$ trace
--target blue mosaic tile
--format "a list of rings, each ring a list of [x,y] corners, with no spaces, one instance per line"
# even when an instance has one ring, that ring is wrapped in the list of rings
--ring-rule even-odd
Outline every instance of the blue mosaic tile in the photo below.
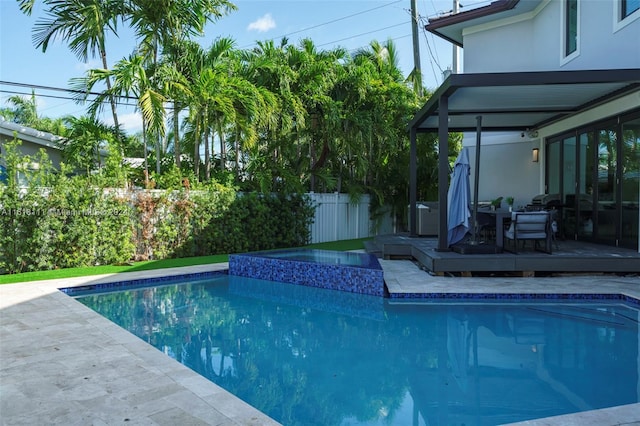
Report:
[[[575,301],[619,301],[636,306],[640,307],[640,300],[623,294],[609,293],[587,293],[583,294],[567,293],[395,293],[388,296],[393,299],[415,299],[439,301],[473,300],[492,301],[510,301],[514,300],[535,301],[547,300],[552,301],[560,301],[564,300]]]
[[[92,293],[121,290],[170,284],[188,280],[192,281],[212,278],[229,274],[226,269],[221,271],[213,271],[196,273],[173,275],[158,277],[136,279],[86,285],[73,287],[61,288],[59,290],[72,297]]]
[[[229,274],[238,276],[341,291],[380,296],[385,296],[383,271],[376,257],[365,253],[337,252],[326,250],[296,249],[235,254],[229,256]]]

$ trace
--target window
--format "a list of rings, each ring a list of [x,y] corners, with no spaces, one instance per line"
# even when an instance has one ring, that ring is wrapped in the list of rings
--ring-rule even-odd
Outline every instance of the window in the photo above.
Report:
[[[622,20],[624,19],[633,13],[639,10],[640,10],[640,0],[621,0],[621,15],[620,19]]]
[[[577,50],[578,24],[578,0],[566,0],[565,5],[565,56],[568,56]],[[640,2],[640,0],[625,0],[628,1],[633,1]]]

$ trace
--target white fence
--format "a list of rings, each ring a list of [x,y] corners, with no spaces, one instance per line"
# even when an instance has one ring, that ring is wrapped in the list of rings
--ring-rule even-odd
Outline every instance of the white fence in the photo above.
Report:
[[[371,237],[379,234],[392,232],[392,220],[388,214],[377,223],[371,220],[369,211],[370,201],[369,195],[361,196],[359,202],[355,204],[351,203],[348,194],[330,193],[309,193],[312,204],[315,208],[315,216],[314,221],[310,228],[311,232],[311,243],[315,243]]]
[[[350,199],[348,194],[334,193],[307,193],[315,210],[314,220],[310,227],[310,243],[316,243],[354,239],[372,237],[376,235],[394,233],[395,225],[390,213],[385,214],[376,220],[370,220],[370,195],[361,195],[357,203],[351,203]],[[116,189],[111,188],[104,190],[122,198],[129,198],[133,200],[140,194],[145,193],[156,197],[166,192],[165,190],[138,190]],[[50,188],[42,188],[42,194],[45,195],[49,192]],[[22,189],[26,194],[26,188]]]
[[[311,204],[315,207],[314,221],[310,227],[311,234],[309,243],[317,243],[370,237],[394,232],[394,224],[391,214],[387,213],[380,219],[373,221],[370,217],[370,196],[365,194],[360,196],[358,203],[351,203],[349,195],[340,193],[307,193],[311,200]],[[123,197],[135,197],[137,193],[144,192],[158,196],[166,190],[152,190],[128,191],[124,190],[119,195]]]

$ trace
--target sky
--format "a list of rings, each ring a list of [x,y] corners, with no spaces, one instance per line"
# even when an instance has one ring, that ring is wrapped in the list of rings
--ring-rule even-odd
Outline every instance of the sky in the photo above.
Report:
[[[398,50],[401,70],[406,77],[413,68],[413,52],[411,32],[410,0],[344,0],[338,1],[316,0],[293,0],[283,1],[261,0],[235,0],[237,10],[206,27],[205,35],[196,40],[206,48],[218,37],[232,37],[238,49],[250,49],[260,40],[274,40],[278,43],[285,35],[293,45],[303,38],[310,38],[319,50],[327,50],[341,46],[351,52],[369,45],[372,40],[382,42],[392,38]],[[41,116],[55,118],[67,115],[83,115],[87,107],[72,101],[66,92],[47,90],[42,87],[68,88],[70,79],[84,76],[88,69],[101,67],[98,57],[83,63],[60,41],[56,41],[44,52],[35,48],[31,37],[34,23],[45,16],[40,0],[31,16],[24,15],[19,9],[17,0],[0,0],[0,107],[10,107],[6,100],[11,96],[31,93],[32,88],[36,89],[38,112]],[[451,11],[454,0],[417,0],[421,67],[425,86],[430,89],[436,89],[442,81],[442,72],[452,65],[452,45],[424,30],[427,19]],[[130,54],[136,45],[136,39],[128,28],[119,27],[118,37],[110,36],[107,41],[107,53],[109,66]],[[134,107],[119,107],[118,118],[129,133],[140,129],[140,118]],[[106,123],[113,124],[106,108],[103,118]],[[472,7],[488,3],[473,3]]]

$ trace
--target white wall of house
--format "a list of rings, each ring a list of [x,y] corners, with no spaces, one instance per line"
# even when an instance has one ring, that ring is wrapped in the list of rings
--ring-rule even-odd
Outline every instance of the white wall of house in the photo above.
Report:
[[[557,0],[544,0],[534,11],[489,23],[468,28],[464,32],[463,64],[465,73],[599,69],[612,69],[635,68],[640,67],[640,11],[629,17],[622,24],[615,18],[619,13],[620,1],[588,0],[579,2],[578,30],[579,34],[577,52],[566,58],[563,56],[564,2]]]
[[[529,203],[532,197],[545,192],[544,183],[545,158],[544,149],[544,139],[575,128],[616,115],[637,108],[640,104],[640,90],[610,102],[573,116],[569,119],[557,122],[538,130],[536,138],[532,138],[525,132],[523,137],[521,132],[486,133],[482,135],[481,150],[480,179],[478,197],[480,201],[492,200],[498,197],[511,195],[515,198],[514,205],[525,205]],[[470,161],[473,168],[475,164],[476,133],[464,133],[463,145],[469,148]],[[532,160],[532,148],[539,148],[539,162],[533,164]],[[492,172],[488,177],[483,174],[489,170],[499,170],[505,172],[506,179],[497,172]],[[473,169],[471,175],[472,189],[474,174]]]
[[[515,16],[480,25],[470,27],[464,30],[463,64],[465,73],[542,71],[561,70],[640,68],[640,11],[636,12],[622,23],[618,22],[620,1],[584,0],[579,1],[578,18],[578,43],[576,52],[566,59],[563,54],[564,32],[564,0],[543,0],[535,10]],[[512,195],[516,198],[515,205],[527,204],[533,196],[544,192],[544,138],[555,134],[635,108],[640,104],[640,91],[539,130],[536,139],[522,138],[520,132],[508,133],[487,133],[482,136],[481,161],[481,181],[479,187],[479,200],[490,200],[502,196]],[[464,135],[463,146],[470,148],[470,156],[475,152],[476,135],[472,133]],[[540,163],[531,162],[531,150],[535,147],[540,148]],[[503,179],[498,172],[485,176],[486,170],[503,170],[510,179]]]
[[[540,194],[540,183],[542,179],[543,170],[541,161],[535,164],[532,160],[532,148],[539,148],[540,139],[533,139],[509,132],[483,135],[480,150],[480,176],[478,184],[478,200],[483,201],[490,201],[499,197],[514,196],[514,206],[524,206],[530,203],[534,196]],[[465,134],[465,141],[474,140],[473,144],[468,144],[471,172],[470,181],[472,192],[475,184],[475,168],[476,155],[475,134]]]
[[[534,19],[521,19],[509,18],[489,24],[472,27],[464,31],[463,66],[465,73],[476,73],[518,71],[529,71],[536,65],[535,48],[537,41],[534,37]]]
[[[539,137],[543,138],[552,136],[582,126],[586,124],[605,119],[636,108],[640,105],[640,90],[639,90],[605,104],[595,107],[591,109],[575,115],[568,119],[557,122],[550,125],[539,130]]]

